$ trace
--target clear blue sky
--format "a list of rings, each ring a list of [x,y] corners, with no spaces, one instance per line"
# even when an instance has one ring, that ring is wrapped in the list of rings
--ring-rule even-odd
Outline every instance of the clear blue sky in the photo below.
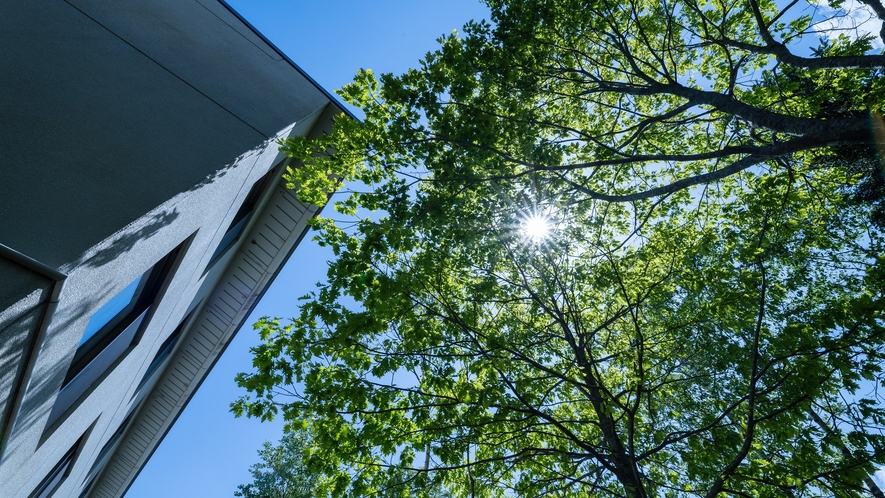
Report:
[[[282,433],[282,422],[263,423],[250,419],[236,419],[228,411],[229,404],[243,393],[234,385],[235,373],[251,369],[250,346],[258,343],[250,325],[262,315],[295,316],[296,297],[305,294],[325,277],[325,263],[332,255],[305,238],[249,319],[225,352],[127,493],[126,498],[180,497],[196,498],[233,496],[236,486],[250,481],[248,467],[257,461],[257,450],[265,440],[277,441]],[[486,18],[487,10],[478,0],[227,0],[235,9],[322,86],[331,91],[348,83],[359,68],[370,68],[377,73],[405,71],[436,46],[437,38],[463,26],[467,20]]]

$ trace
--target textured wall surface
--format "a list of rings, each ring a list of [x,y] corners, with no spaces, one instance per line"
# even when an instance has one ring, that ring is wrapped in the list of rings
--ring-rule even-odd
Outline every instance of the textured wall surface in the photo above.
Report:
[[[224,172],[223,167],[291,123],[299,121],[328,100],[321,92],[216,1],[149,0],[110,2],[93,0],[0,2],[0,110],[0,227],[0,242],[53,267],[73,262],[80,254],[170,198]],[[170,220],[161,218],[145,228],[149,233]]]
[[[0,310],[9,310],[14,307],[17,303],[36,290],[47,290],[51,284],[52,280],[7,258],[0,254]],[[0,311],[0,328],[3,324],[3,312]]]
[[[19,302],[15,308],[8,308],[6,313],[0,314],[0,438],[7,432],[13,406],[22,382],[23,375],[29,358],[29,354],[34,348],[39,324],[47,308],[47,302],[43,297],[45,290],[37,290]],[[0,446],[5,442],[4,438],[0,440]]]
[[[54,497],[77,497],[88,483],[93,462],[122,421],[148,403],[150,391],[136,396],[137,387],[162,343],[192,309],[200,310],[222,284],[243,240],[206,272],[207,264],[252,185],[284,160],[274,140],[291,134],[306,135],[328,124],[339,111],[326,94],[216,0],[40,0],[31,2],[0,2],[0,229],[0,243],[26,256],[28,269],[10,260],[0,260],[0,496],[28,496],[71,448],[78,448],[69,473]],[[179,245],[184,247],[144,321],[109,362],[80,371],[100,372],[79,384],[75,400],[58,396],[90,316]],[[227,342],[218,342],[188,389],[192,393]],[[283,251],[265,271],[264,283],[272,278],[287,252]],[[245,310],[263,291],[263,282],[243,296]],[[300,234],[296,226],[284,246],[294,246]],[[127,470],[130,480],[148,454]],[[269,203],[270,194],[255,209],[259,215]],[[48,278],[28,268],[49,269]],[[160,439],[145,445],[150,453]]]

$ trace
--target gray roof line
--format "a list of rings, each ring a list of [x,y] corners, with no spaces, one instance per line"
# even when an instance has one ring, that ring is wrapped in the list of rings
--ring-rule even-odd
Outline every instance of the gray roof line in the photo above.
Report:
[[[245,25],[250,29],[269,46],[274,50],[297,71],[326,96],[335,105],[351,118],[359,121],[359,118],[343,105],[337,96],[327,90],[322,86],[274,44],[262,33],[257,29],[224,0],[218,0],[224,7],[241,21]]]

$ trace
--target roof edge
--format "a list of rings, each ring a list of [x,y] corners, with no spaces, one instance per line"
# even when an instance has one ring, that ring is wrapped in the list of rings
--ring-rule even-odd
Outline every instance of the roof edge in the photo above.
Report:
[[[343,105],[337,96],[327,90],[298,65],[263,34],[248,21],[235,9],[224,0],[217,0],[222,5],[232,14],[236,17],[263,41],[275,51],[297,71],[319,90],[335,105],[344,113],[353,119],[359,121],[359,118]]]

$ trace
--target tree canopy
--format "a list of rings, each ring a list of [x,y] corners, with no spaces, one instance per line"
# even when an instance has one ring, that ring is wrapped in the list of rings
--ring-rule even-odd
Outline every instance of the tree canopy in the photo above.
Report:
[[[822,6],[765,2],[489,0],[493,23],[469,23],[463,35],[450,35],[413,70],[399,76],[362,73],[339,93],[366,113],[363,121],[339,119],[332,133],[313,142],[293,138],[284,145],[300,163],[287,177],[303,199],[320,204],[339,182],[361,182],[369,187],[334,204],[339,212],[360,218],[350,226],[323,217],[314,221],[317,239],[334,250],[327,281],[304,299],[292,320],[266,317],[255,325],[265,342],[254,350],[254,371],[236,379],[251,393],[232,405],[236,414],[270,418],[281,413],[291,430],[306,430],[312,437],[305,465],[320,478],[315,492],[343,496],[413,496],[444,488],[454,496],[863,496],[872,471],[885,462],[885,412],[879,392],[885,333],[885,252],[881,222],[883,174],[877,148],[885,143],[881,120],[885,56],[873,48],[874,35],[822,37]],[[885,19],[885,6],[869,0],[871,16]],[[548,233],[526,234],[529,219]]]
[[[879,129],[878,143],[882,145],[881,114],[885,96],[885,55],[871,51],[874,34],[848,36],[852,31],[824,27],[838,12],[822,20],[822,7],[796,0],[779,9],[774,1],[719,2],[636,0],[626,2],[561,0],[489,1],[494,26],[480,21],[466,24],[464,36],[453,34],[441,40],[441,48],[424,59],[420,67],[399,76],[383,75],[379,83],[370,71],[362,71],[354,83],[342,89],[342,96],[365,111],[365,121],[355,124],[343,119],[336,132],[307,146],[302,138],[290,140],[291,151],[306,163],[296,174],[305,198],[321,204],[333,184],[332,175],[373,183],[392,169],[408,169],[417,164],[431,165],[435,180],[459,183],[494,178],[507,182],[536,174],[559,181],[558,194],[621,202],[657,197],[719,179],[754,166],[797,155],[807,161],[838,146],[868,148],[872,143],[871,124]],[[321,161],[314,157],[332,147],[338,153]],[[866,0],[879,15],[885,17],[879,0]]]
[[[307,438],[303,433],[291,432],[284,435],[277,446],[266,440],[258,452],[261,462],[255,464],[249,468],[253,480],[250,484],[239,485],[234,495],[238,497],[249,498],[314,498],[313,488],[317,478],[307,471],[304,459]]]

